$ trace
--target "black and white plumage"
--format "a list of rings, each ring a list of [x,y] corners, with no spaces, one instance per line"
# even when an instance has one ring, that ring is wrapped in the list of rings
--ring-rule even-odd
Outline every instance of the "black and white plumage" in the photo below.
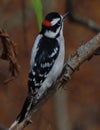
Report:
[[[48,78],[48,75],[52,68],[54,64],[56,59],[57,59],[58,55],[59,55],[60,47],[57,40],[56,39],[52,39],[44,36],[40,38],[39,43],[37,47],[37,52],[34,59],[32,58],[30,59],[32,60],[31,63],[31,70],[29,74],[29,77],[28,86],[32,87],[33,93],[37,99],[40,98],[41,94],[42,96],[42,90],[41,88],[43,88],[51,86],[52,85],[47,86],[49,85],[42,86],[44,85],[44,81]],[[29,91],[31,91],[30,89],[29,87]],[[39,90],[39,88],[40,89],[40,93]],[[34,55],[34,50],[33,53]],[[31,56],[33,57],[33,55]],[[34,86],[36,87],[33,87]]]
[[[63,20],[65,17],[65,15],[63,16],[55,12],[51,12],[53,13],[49,13],[45,18],[42,24],[42,28],[40,33],[38,35],[34,43],[34,45],[32,49],[30,64],[30,69],[28,79],[28,95],[26,98],[25,102],[21,111],[19,115],[17,116],[16,121],[17,122],[19,123],[23,121],[25,117],[29,114],[33,107],[36,102],[42,97],[44,93],[56,80],[61,73],[63,67],[64,61],[64,47],[63,28]]]

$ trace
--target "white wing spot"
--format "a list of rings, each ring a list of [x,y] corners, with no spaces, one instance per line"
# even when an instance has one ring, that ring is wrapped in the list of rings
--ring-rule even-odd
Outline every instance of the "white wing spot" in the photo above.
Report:
[[[57,53],[58,49],[57,47],[56,47],[53,52],[49,57],[51,57],[51,58]]]
[[[32,74],[35,75],[35,72],[32,68]]]
[[[36,84],[36,81],[34,77],[33,80],[34,84]]]
[[[42,77],[43,77],[44,74],[40,74],[39,72],[39,76]]]
[[[36,62],[34,65],[35,66],[37,66]]]
[[[32,79],[28,77],[28,80],[31,81],[32,81]]]

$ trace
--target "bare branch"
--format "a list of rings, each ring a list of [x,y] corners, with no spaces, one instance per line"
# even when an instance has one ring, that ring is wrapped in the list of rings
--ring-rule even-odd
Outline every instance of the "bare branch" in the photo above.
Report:
[[[21,130],[29,124],[31,123],[31,120],[32,114],[36,114],[35,113],[47,100],[47,99],[55,93],[60,86],[62,88],[70,79],[70,78],[75,71],[79,68],[81,64],[85,62],[85,61],[90,59],[94,54],[97,49],[100,48],[100,33],[97,35],[92,39],[85,44],[80,46],[76,51],[76,52],[73,56],[69,56],[69,57],[65,64],[62,74],[52,87],[50,87],[38,101],[39,102],[35,103],[33,109],[29,115],[27,115],[27,117],[22,121],[24,122],[19,123],[15,121],[11,126],[9,129],[10,130]]]
[[[78,22],[76,23],[82,24],[93,30],[97,32],[100,32],[100,25],[97,24],[93,21],[89,19],[81,17],[77,14],[75,12],[73,9],[72,4],[73,0],[68,0],[67,3],[67,11],[71,11],[70,12],[68,16],[69,20],[73,22]]]

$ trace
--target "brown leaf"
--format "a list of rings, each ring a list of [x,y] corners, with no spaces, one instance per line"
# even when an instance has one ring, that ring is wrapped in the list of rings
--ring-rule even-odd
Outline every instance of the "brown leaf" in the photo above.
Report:
[[[12,77],[16,77],[19,73],[19,70],[20,66],[17,60],[17,51],[16,46],[17,46],[15,42],[11,40],[11,38],[10,37],[4,29],[0,29],[0,36],[3,49],[2,53],[0,57],[1,59],[9,61],[9,73],[12,80]],[[9,77],[8,79],[10,79]]]

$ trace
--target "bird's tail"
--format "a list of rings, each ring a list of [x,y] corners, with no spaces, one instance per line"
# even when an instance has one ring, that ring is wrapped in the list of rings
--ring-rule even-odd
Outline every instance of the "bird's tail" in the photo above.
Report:
[[[13,123],[8,130],[11,130],[17,126],[17,124],[20,124],[30,113],[33,107],[34,101],[34,100],[33,96],[29,95],[30,96],[27,96],[24,103],[21,111],[14,122]]]
[[[18,123],[22,122],[29,113],[31,112],[33,104],[33,97],[29,95],[30,96],[27,96],[24,103],[21,111],[18,116],[17,115],[16,121],[18,121]]]

